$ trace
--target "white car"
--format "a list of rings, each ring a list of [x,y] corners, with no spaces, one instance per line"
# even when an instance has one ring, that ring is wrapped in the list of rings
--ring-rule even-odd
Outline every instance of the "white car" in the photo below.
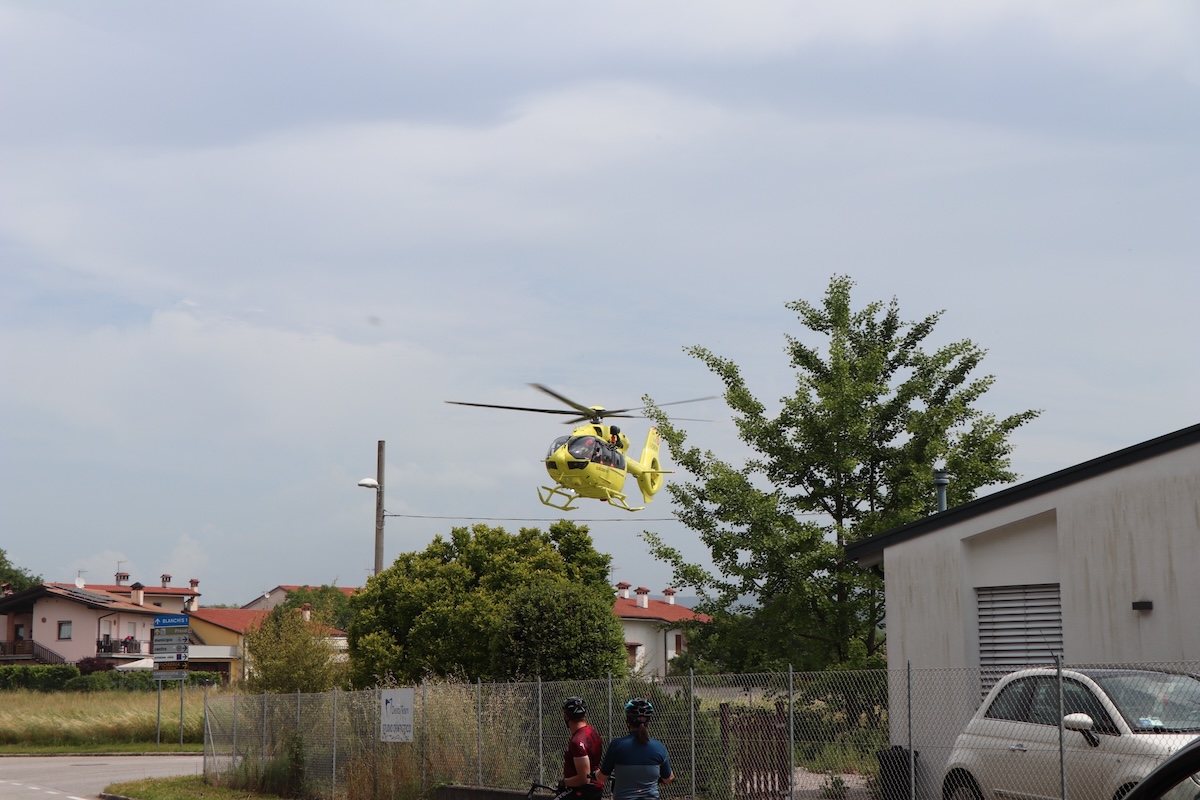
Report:
[[[1025,800],[1061,798],[1064,781],[1068,800],[1120,800],[1165,758],[1200,735],[1200,679],[1192,675],[1145,669],[1063,669],[1061,716],[1059,685],[1055,668],[1021,670],[1005,676],[995,685],[955,743],[942,784],[943,800]],[[1179,800],[1195,800],[1200,792],[1200,783],[1186,784],[1177,791]]]

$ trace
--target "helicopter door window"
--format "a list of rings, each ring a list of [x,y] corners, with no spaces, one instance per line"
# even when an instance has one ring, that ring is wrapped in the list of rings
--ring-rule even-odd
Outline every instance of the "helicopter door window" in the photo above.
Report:
[[[582,436],[571,438],[568,443],[568,451],[571,456],[577,459],[586,460],[591,460],[598,445],[598,440],[593,436]]]
[[[555,439],[550,446],[546,457],[549,458],[553,456],[561,447],[569,441],[570,437],[568,436],[562,436]]]

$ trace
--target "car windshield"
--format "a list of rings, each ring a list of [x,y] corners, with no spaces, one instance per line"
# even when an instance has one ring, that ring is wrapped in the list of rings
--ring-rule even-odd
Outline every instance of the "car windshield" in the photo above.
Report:
[[[1092,675],[1093,680],[1107,693],[1130,727],[1135,732],[1163,732],[1200,731],[1200,679],[1190,675],[1148,672],[1121,672],[1104,675]]]

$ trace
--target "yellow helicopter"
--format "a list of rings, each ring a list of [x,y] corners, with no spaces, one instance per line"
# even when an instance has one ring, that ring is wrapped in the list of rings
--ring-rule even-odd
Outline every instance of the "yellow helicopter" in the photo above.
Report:
[[[577,425],[570,435],[557,437],[551,444],[545,457],[546,469],[555,485],[538,487],[538,496],[543,504],[564,511],[574,510],[579,507],[573,503],[580,498],[594,498],[631,512],[644,509],[663,485],[663,476],[673,471],[661,469],[659,454],[661,438],[656,428],[650,428],[639,460],[627,455],[629,440],[619,427],[601,423],[605,418],[640,417],[640,408],[607,410],[599,406],[584,406],[540,384],[534,382],[531,386],[567,405],[570,409],[551,409],[453,401],[445,401],[457,405],[573,416],[567,423]],[[627,475],[632,475],[637,481],[643,500],[643,506],[630,506],[623,490]],[[706,397],[663,404],[670,405],[713,399]]]

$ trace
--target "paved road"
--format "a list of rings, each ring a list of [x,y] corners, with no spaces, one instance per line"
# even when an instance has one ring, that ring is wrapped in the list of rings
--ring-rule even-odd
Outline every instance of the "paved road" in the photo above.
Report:
[[[0,800],[45,800],[49,798],[80,800],[93,800],[109,784],[148,778],[200,773],[203,769],[203,757],[197,754],[172,756],[52,756],[43,757],[23,756],[0,757]]]

